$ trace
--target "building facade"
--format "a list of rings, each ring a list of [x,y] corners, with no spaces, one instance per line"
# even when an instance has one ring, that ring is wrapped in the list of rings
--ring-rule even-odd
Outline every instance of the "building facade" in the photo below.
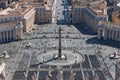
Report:
[[[4,10],[1,10],[0,15],[0,23],[8,23],[12,21],[16,21],[20,22],[20,20],[23,24],[23,31],[26,32],[30,31],[32,28],[34,24],[35,12],[34,7],[27,5],[24,4],[24,6],[22,2],[21,4],[19,3],[13,3],[13,7],[11,9],[10,7]]]
[[[6,9],[7,8],[9,4],[8,5],[8,0],[0,0],[0,9]]]
[[[33,26],[36,22],[37,24],[42,23],[51,23],[52,21],[52,7],[47,5],[47,2],[48,4],[49,0],[42,0],[26,1],[23,0],[19,1],[11,2],[11,6],[8,7],[8,8],[1,10],[0,11],[0,42],[6,42],[15,40],[20,39],[21,39],[22,34],[22,30],[24,32],[28,32],[32,30],[33,27],[34,29],[34,26]],[[17,24],[19,23],[21,22],[21,24]],[[6,1],[8,0],[4,0]]]
[[[34,4],[35,3],[40,3],[47,4],[48,1],[49,3],[49,0],[32,0]]]
[[[22,23],[16,22],[9,22],[7,23],[0,23],[0,43],[5,42],[7,42],[21,39],[22,37],[22,30],[23,26]]]
[[[22,21],[23,25],[23,31],[25,32],[29,32],[33,27],[35,19],[35,12],[34,7],[29,7],[31,8],[26,9],[23,14],[20,21]]]
[[[83,4],[85,3],[75,0],[77,1],[73,0],[71,0],[75,2],[72,2],[72,5],[68,7],[67,12],[67,21],[66,19],[67,23],[84,23],[85,24],[92,29],[93,29],[93,31],[97,32],[97,27],[96,27],[99,21],[107,21],[108,19],[107,13],[106,10],[107,8],[105,3],[103,2],[99,2],[95,1],[97,2],[92,2],[88,4]]]
[[[50,23],[52,22],[52,7],[53,6],[49,5],[49,0],[33,0],[33,2],[29,2],[28,4],[34,7],[35,13],[34,19],[35,17],[34,23],[37,24]]]
[[[98,39],[102,39],[107,40],[105,39],[111,40],[120,41],[120,25],[115,24],[108,22],[99,22],[97,26],[98,32]]]
[[[38,24],[47,23],[51,23],[52,21],[52,7],[50,6],[46,6],[48,5],[44,6],[38,7],[40,6],[36,7],[35,8],[36,11],[35,16],[35,23]]]

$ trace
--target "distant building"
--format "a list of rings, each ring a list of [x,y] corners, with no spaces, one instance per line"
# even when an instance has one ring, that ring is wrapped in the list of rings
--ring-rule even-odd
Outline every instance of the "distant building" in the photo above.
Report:
[[[106,21],[108,20],[107,11],[106,13],[107,9],[106,5],[104,1],[100,2],[101,1],[89,2],[91,3],[87,2],[86,1],[85,5],[83,1],[74,0],[70,0],[72,1],[72,5],[68,7],[67,14],[67,20],[65,20],[69,23],[83,23],[85,24],[92,29],[93,29],[93,31],[97,32],[97,27],[96,27],[99,21]]]
[[[108,17],[108,21],[112,22],[112,13],[115,9],[116,11],[116,8],[117,4],[116,6],[117,0],[106,0],[107,6],[107,11]]]
[[[112,40],[120,41],[120,25],[115,24],[110,22],[99,22],[97,26],[98,32],[98,39],[102,39],[107,40],[105,39]]]
[[[7,42],[21,39],[22,35],[22,27],[23,27],[21,23],[20,25],[20,23],[16,21],[17,22],[13,21],[15,22],[1,23],[0,24],[0,43],[5,42]]]
[[[39,6],[35,7],[36,12],[35,15],[35,22],[36,24],[47,23],[51,23],[52,21],[52,7],[50,6],[45,5],[43,6]]]
[[[40,3],[47,4],[48,1],[49,3],[49,0],[32,0],[34,4],[35,3]]]
[[[51,23],[52,21],[52,7],[47,5],[47,2],[48,4],[49,0],[42,0],[26,1],[23,0],[19,1],[14,1],[9,3],[11,3],[9,7],[7,9],[7,6],[5,7],[6,9],[4,9],[0,10],[0,26],[1,30],[0,31],[1,31],[0,36],[1,41],[0,42],[12,41],[13,40],[21,39],[21,35],[20,34],[18,39],[18,34],[16,34],[16,31],[21,34],[22,34],[22,30],[24,32],[28,32],[32,30],[34,28],[33,26],[36,22],[37,24],[42,23]],[[7,0],[2,0],[2,2],[0,2],[0,6],[0,7],[4,7],[1,3],[5,1],[8,2],[10,1]],[[22,27],[20,24],[17,24],[21,22],[22,23]],[[17,25],[17,29],[16,27]],[[20,29],[20,33],[19,31]]]
[[[27,3],[34,7],[35,11],[35,21],[34,19],[35,24],[40,24],[47,23],[51,23],[52,21],[52,6],[49,5],[49,0],[33,0],[32,4],[31,2],[29,3]]]
[[[112,14],[112,22],[116,24],[120,24],[120,3],[119,3],[116,5],[117,7],[116,11],[113,11]]]
[[[6,9],[8,6],[8,0],[0,0],[0,9]]]
[[[25,10],[21,10],[20,12],[24,12],[22,14],[21,20],[23,23],[23,31],[28,32],[33,28],[35,17],[35,12],[34,7],[31,7]]]
[[[4,10],[1,10],[0,13],[0,23],[5,23],[3,22],[8,23],[10,21],[21,21],[23,24],[23,31],[26,31],[24,32],[29,31],[31,30],[34,23],[35,13],[34,7],[26,5],[22,3],[21,4],[16,2],[17,3],[13,3],[13,7],[12,8],[8,8]]]
[[[120,11],[116,11],[112,13],[112,22],[116,24],[119,24],[120,26]]]
[[[120,11],[118,7],[118,10],[113,11],[112,9],[113,9],[116,3],[116,0],[106,0],[111,2],[107,2],[108,4],[107,10],[111,10],[109,13],[108,11],[108,15],[110,20],[108,21],[112,20],[112,22],[107,22],[103,21],[99,22],[97,26],[98,32],[98,38],[100,39],[102,39],[107,40],[105,39],[111,40],[120,41]]]

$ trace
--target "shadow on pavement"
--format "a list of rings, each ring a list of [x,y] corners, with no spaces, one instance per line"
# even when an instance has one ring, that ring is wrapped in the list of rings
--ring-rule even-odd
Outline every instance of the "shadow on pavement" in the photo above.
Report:
[[[91,38],[87,40],[86,41],[87,44],[97,44],[107,46],[118,48],[120,48],[120,45],[118,41],[112,40],[106,40],[100,39],[100,40],[96,37],[92,37],[94,38]]]
[[[76,29],[80,32],[82,33],[80,34],[89,35],[97,35],[97,33],[92,30],[92,29],[88,27],[83,24],[77,23],[79,24],[68,23],[67,24],[65,20],[57,20],[57,25],[68,25],[68,27],[72,25],[75,26]]]
[[[68,25],[68,22],[67,24],[65,20],[57,20],[57,25]]]
[[[95,33],[92,29],[87,26],[86,26],[83,24],[73,24],[76,28],[77,29],[83,34],[86,35],[97,35],[97,33]]]

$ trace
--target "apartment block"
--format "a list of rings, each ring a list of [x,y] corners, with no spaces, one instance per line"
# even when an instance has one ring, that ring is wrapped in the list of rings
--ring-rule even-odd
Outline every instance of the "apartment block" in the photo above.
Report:
[[[6,9],[8,6],[8,0],[0,0],[0,9]]]
[[[36,12],[35,15],[35,23],[38,24],[47,23],[51,23],[52,21],[52,7],[50,6],[45,5],[43,6],[39,6],[35,7]]]
[[[99,2],[101,1],[87,2],[85,2],[81,0],[72,0],[71,4],[72,2],[71,6],[69,6],[67,10],[68,14],[66,22],[67,21],[69,23],[83,23],[85,24],[92,29],[93,29],[93,31],[97,32],[97,27],[96,27],[99,21],[106,21],[108,20],[107,11],[106,13],[107,9],[106,11],[107,8],[105,2],[103,1]]]
[[[47,5],[49,4],[49,0],[36,0],[31,3],[31,1],[29,4],[34,7],[35,11],[35,21],[34,19],[35,24],[40,24],[47,23],[51,23],[52,21],[52,6],[51,5]]]
[[[13,7],[12,8],[10,7],[4,10],[1,10],[0,13],[0,23],[8,23],[10,21],[16,21],[20,22],[20,20],[23,24],[23,31],[29,31],[32,27],[33,23],[34,25],[34,20],[35,12],[34,7],[24,4],[17,3],[13,3]]]

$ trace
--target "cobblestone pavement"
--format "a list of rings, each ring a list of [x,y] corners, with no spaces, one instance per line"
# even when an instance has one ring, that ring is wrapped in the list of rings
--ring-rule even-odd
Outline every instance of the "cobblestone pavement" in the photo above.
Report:
[[[49,25],[38,25],[37,28],[29,33],[24,33],[23,40],[9,43],[3,44],[2,43],[0,47],[1,51],[1,54],[5,49],[9,53],[11,57],[10,58],[5,60],[6,64],[6,72],[7,80],[25,80],[25,77],[27,77],[27,80],[31,80],[31,77],[28,76],[37,74],[39,80],[45,80],[45,75],[48,75],[49,73],[54,74],[60,70],[61,71],[63,71],[63,80],[67,80],[65,78],[69,79],[71,71],[72,71],[76,74],[75,77],[76,79],[74,80],[84,80],[86,72],[91,75],[94,76],[96,72],[99,76],[99,77],[103,76],[103,79],[100,80],[105,80],[105,77],[107,77],[111,76],[110,71],[110,69],[113,69],[114,65],[115,62],[109,60],[109,54],[112,54],[118,48],[111,47],[106,45],[93,44],[95,43],[88,44],[86,41],[91,38],[96,37],[96,35],[85,35],[81,33],[78,29],[76,29],[74,25],[69,26],[65,25],[62,25],[61,28],[63,29],[62,34],[62,50],[67,50],[69,51],[74,50],[79,52],[83,54],[85,58],[85,60],[83,63],[79,63],[71,65],[65,66],[56,66],[44,64],[40,65],[32,66],[30,66],[36,62],[40,63],[36,60],[37,55],[40,54],[44,54],[47,52],[54,50],[58,50],[58,27],[56,26],[52,26],[52,24],[47,24]],[[106,71],[106,66],[108,67],[110,68]],[[105,66],[104,64],[106,63],[108,64]],[[77,75],[81,75],[83,77],[81,77]],[[68,75],[64,74],[67,73],[68,73]],[[56,76],[53,77],[56,78]],[[76,78],[79,77],[81,78]]]

